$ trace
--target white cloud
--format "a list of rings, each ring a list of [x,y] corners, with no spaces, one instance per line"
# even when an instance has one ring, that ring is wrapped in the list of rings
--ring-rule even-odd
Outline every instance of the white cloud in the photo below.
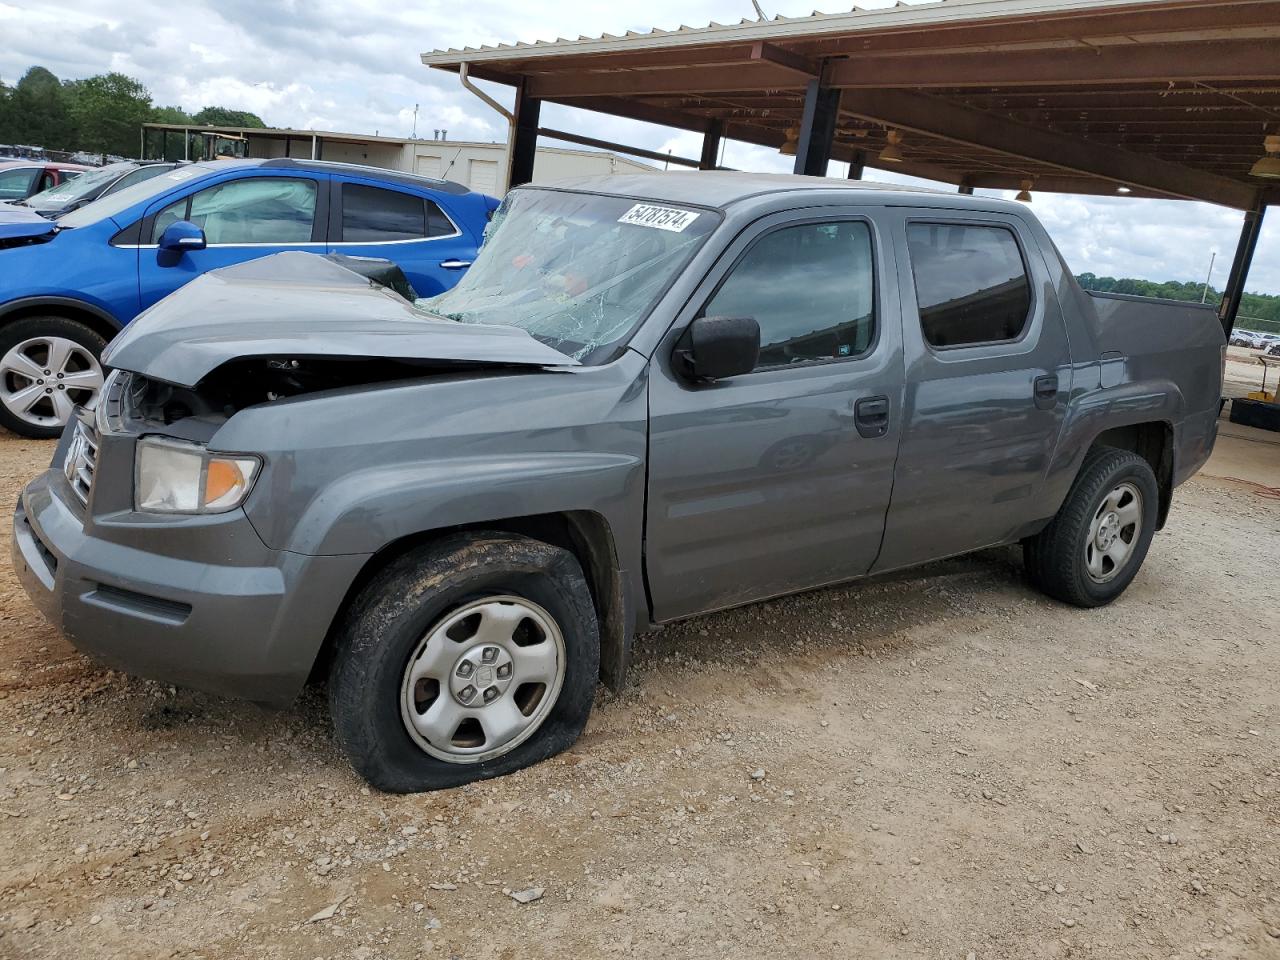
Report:
[[[450,0],[415,0],[410,5],[379,0],[184,0],[179,5],[155,0],[65,0],[55,5],[26,3],[20,8],[0,1],[0,22],[6,26],[0,53],[0,77],[11,83],[31,64],[42,64],[62,77],[80,77],[112,69],[137,77],[149,87],[157,104],[174,104],[191,111],[213,104],[257,112],[273,125],[407,136],[413,127],[413,104],[419,104],[418,135],[444,128],[453,139],[497,140],[505,136],[505,122],[460,86],[455,76],[421,67],[417,54],[429,49],[663,27],[734,21],[753,12],[747,0],[699,0],[694,11],[686,0],[657,0],[627,8],[571,0],[553,5],[494,0],[466,5]],[[1203,278],[1211,250],[1220,252],[1214,282],[1221,288],[1238,238],[1241,214],[1204,204],[1036,194],[1034,206],[1075,271],[1163,280]],[[544,111],[544,124],[695,157],[701,148],[696,135],[550,105]],[[1280,294],[1280,214],[1265,228],[1249,288]],[[724,163],[737,168],[785,172],[789,162],[771,150],[730,142]],[[767,13],[808,14],[813,0],[764,1]],[[891,172],[868,171],[868,179],[904,182]],[[863,6],[891,6],[894,0],[863,0]],[[510,90],[495,86],[494,95],[510,103]],[[832,175],[843,175],[843,165],[832,164]]]

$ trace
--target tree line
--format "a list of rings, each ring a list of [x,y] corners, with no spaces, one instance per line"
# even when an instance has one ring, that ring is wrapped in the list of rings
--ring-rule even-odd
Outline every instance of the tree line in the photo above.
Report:
[[[154,106],[150,92],[142,83],[117,71],[77,80],[61,80],[45,67],[33,66],[11,87],[0,80],[0,143],[31,145],[62,151],[79,151],[129,157],[138,155],[141,125],[146,122],[243,127],[265,127],[264,121],[253,113],[211,105],[192,115],[175,106]]]
[[[1205,302],[1217,306],[1221,303],[1222,293],[1210,286],[1205,296],[1204,282],[1184,281],[1169,281],[1159,282],[1128,278],[1099,277],[1091,273],[1082,273],[1077,278],[1083,287],[1090,291],[1162,298],[1181,301],[1200,302],[1204,295]],[[1246,293],[1241,302],[1240,316],[1280,322],[1280,296],[1251,293]]]

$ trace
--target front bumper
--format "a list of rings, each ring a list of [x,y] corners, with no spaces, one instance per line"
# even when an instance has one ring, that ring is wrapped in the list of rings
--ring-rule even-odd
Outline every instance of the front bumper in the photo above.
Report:
[[[124,514],[94,517],[80,507],[57,464],[24,489],[14,515],[12,549],[14,570],[36,606],[77,648],[108,665],[129,673],[183,686],[273,705],[287,705],[304,685],[335,614],[367,556],[312,557],[266,548],[241,511],[212,518],[180,518],[170,521]]]

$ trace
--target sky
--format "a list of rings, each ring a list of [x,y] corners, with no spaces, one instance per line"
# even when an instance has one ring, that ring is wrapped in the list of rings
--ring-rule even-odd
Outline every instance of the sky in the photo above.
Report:
[[[69,0],[0,0],[0,20],[5,26],[0,52],[0,79],[12,84],[31,64],[43,65],[65,80],[113,70],[138,78],[149,88],[157,105],[176,105],[193,112],[208,104],[250,110],[273,126],[403,136],[413,132],[415,103],[419,137],[443,128],[453,140],[499,140],[505,136],[505,121],[459,85],[456,75],[424,68],[417,56],[432,49],[673,27],[755,18],[751,0],[648,0],[643,4],[586,3],[575,0],[546,4],[497,0],[259,0]],[[1208,204],[1036,194],[1033,206],[1075,271],[1158,280],[1203,280],[1215,250],[1214,285],[1222,289],[1239,236],[1242,214]],[[697,157],[701,146],[697,135],[547,104],[542,124],[641,147]],[[1273,213],[1264,230],[1248,285],[1250,291],[1280,294],[1280,213]],[[723,162],[738,169],[787,172],[791,161],[770,150],[730,141]],[[807,15],[814,0],[760,0],[767,14]],[[865,178],[893,182],[920,182],[869,168]],[[510,104],[510,89],[492,85],[491,93]],[[893,6],[893,0],[859,0],[862,7]],[[829,11],[849,9],[850,0],[824,6]],[[829,175],[844,176],[844,164],[832,163]]]

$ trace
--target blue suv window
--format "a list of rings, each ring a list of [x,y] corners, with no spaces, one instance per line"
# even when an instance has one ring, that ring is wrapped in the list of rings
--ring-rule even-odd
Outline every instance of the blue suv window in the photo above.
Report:
[[[454,226],[434,202],[411,194],[353,183],[344,183],[342,187],[342,241],[374,243],[453,235],[456,231]]]
[[[202,190],[163,209],[155,216],[151,241],[156,243],[166,227],[179,220],[188,220],[203,228],[208,244],[284,244],[311,241],[316,207],[317,186],[315,181],[280,177],[262,177],[229,181]]]

